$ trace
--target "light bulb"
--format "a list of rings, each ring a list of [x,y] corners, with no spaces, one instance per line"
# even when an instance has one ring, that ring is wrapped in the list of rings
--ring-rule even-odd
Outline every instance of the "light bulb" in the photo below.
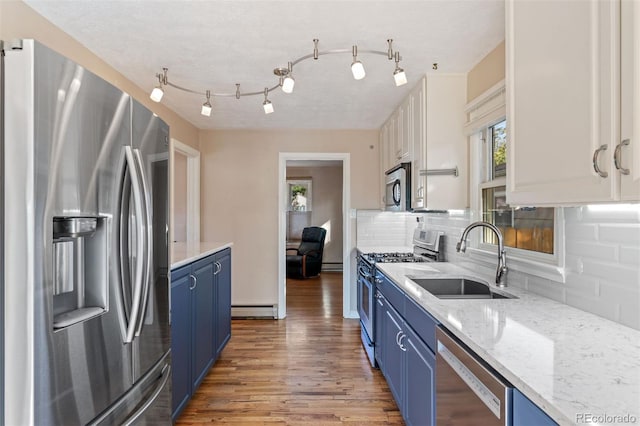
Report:
[[[396,68],[396,69],[393,74],[396,86],[400,86],[406,84],[407,82],[406,74],[402,68]]]
[[[270,114],[274,112],[274,108],[272,103],[268,100],[266,100],[263,102],[263,106],[265,114]]]
[[[160,102],[162,98],[164,93],[163,89],[159,86],[156,86],[152,91],[150,95],[150,99],[155,102]]]
[[[354,79],[359,80],[363,79],[366,75],[365,70],[363,64],[359,61],[357,60],[352,63],[351,68]]]
[[[284,79],[282,85],[282,90],[283,92],[288,94],[292,93],[294,88],[295,82],[294,78],[290,75],[287,75]]]

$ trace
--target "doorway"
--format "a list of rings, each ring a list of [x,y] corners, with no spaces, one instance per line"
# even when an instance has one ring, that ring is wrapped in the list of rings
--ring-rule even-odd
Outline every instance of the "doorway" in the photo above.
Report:
[[[343,271],[342,285],[343,303],[343,317],[351,317],[351,287],[350,278],[351,263],[350,259],[351,237],[351,225],[349,220],[350,202],[350,153],[280,153],[279,166],[279,243],[278,292],[278,319],[286,318],[286,256],[287,238],[293,245],[300,223],[306,223],[327,228],[327,240],[325,240],[325,251],[330,246],[329,241],[332,237],[340,241],[340,250],[324,252],[330,267],[332,260],[336,268],[340,263]],[[331,222],[330,206],[322,207],[318,205],[320,197],[325,190],[318,183],[314,183],[313,174],[319,176],[323,174],[319,169],[323,167],[341,168],[341,184],[342,188],[341,201],[342,207],[338,213],[340,225],[335,219]],[[313,206],[310,213],[303,213],[307,207],[300,208],[300,202],[296,202],[296,207],[292,209],[290,189],[298,186],[306,186],[305,195],[311,197],[305,197],[304,205]],[[337,231],[340,238],[335,238]],[[318,211],[314,217],[314,209]],[[286,173],[289,168],[290,174]],[[334,259],[337,254],[338,258]]]

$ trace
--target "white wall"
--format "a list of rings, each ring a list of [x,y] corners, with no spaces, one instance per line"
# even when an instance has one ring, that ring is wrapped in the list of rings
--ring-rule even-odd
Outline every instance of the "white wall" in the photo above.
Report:
[[[508,274],[508,286],[516,286],[636,329],[640,329],[640,205],[630,206],[587,206],[564,209],[565,223],[565,251],[566,283],[561,283],[511,270]],[[472,220],[468,211],[461,215],[447,214],[423,214],[426,228],[445,231],[446,260],[474,269],[484,277],[495,276],[495,267],[474,262],[469,255],[457,253],[454,248],[464,229]],[[379,213],[378,225],[381,217],[386,226],[385,233],[390,234],[390,223],[395,223],[397,233],[404,233],[409,226],[415,228],[415,218],[408,214],[401,216],[407,223],[391,222],[383,218],[384,213]],[[368,223],[375,223],[368,218]]]

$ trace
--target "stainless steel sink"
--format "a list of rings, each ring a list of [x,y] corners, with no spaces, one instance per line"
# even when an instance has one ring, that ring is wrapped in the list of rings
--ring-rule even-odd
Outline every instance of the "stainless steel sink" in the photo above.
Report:
[[[501,291],[499,292],[492,289],[486,283],[464,278],[409,278],[415,283],[435,296],[442,299],[513,299],[518,297]]]

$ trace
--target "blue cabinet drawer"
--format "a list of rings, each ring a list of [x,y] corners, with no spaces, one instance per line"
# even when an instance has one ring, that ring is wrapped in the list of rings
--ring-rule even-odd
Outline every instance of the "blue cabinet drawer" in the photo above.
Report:
[[[416,333],[434,354],[436,351],[436,341],[435,332],[438,322],[421,307],[414,302],[411,298],[407,296],[405,306],[405,316],[406,320],[411,326]]]

